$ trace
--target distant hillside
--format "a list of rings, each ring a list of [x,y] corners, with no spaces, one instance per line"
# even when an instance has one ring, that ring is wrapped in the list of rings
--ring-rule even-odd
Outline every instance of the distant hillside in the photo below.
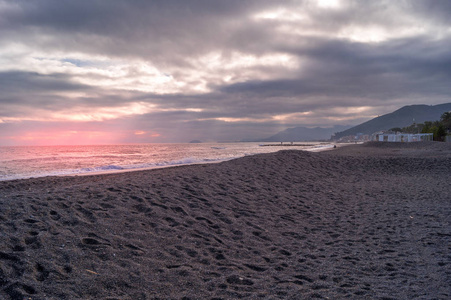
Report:
[[[257,140],[263,142],[287,142],[304,141],[327,140],[336,132],[342,130],[349,128],[351,126],[335,126],[331,128],[325,128],[317,127],[313,128],[301,127],[289,128],[270,137]]]
[[[370,134],[383,130],[388,130],[397,127],[406,127],[414,123],[423,123],[426,121],[435,121],[440,119],[440,117],[444,112],[451,111],[451,103],[442,104],[433,106],[425,105],[415,105],[405,106],[391,113],[383,115],[356,126],[346,130],[337,133],[334,138],[338,139],[345,136],[355,135],[359,133]]]

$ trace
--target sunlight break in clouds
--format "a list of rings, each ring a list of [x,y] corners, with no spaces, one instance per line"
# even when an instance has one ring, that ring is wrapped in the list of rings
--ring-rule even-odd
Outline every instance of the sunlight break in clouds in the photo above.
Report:
[[[284,21],[293,22],[305,20],[305,19],[309,17],[307,15],[302,13],[302,11],[293,11],[288,9],[282,8],[279,7],[278,9],[260,12],[252,16],[252,18],[258,21],[259,20],[273,20]]]
[[[277,115],[272,116],[272,119],[282,122],[287,122],[287,121],[291,123],[296,122],[296,121],[302,123],[302,119],[306,116],[308,116],[312,114],[311,110],[306,112],[300,112],[292,113]]]
[[[346,121],[354,119],[357,117],[363,117],[369,119],[376,117],[378,116],[370,111],[373,109],[369,106],[361,106],[359,107],[339,107],[331,108],[331,112],[330,116],[326,116],[325,118],[332,121],[338,122],[342,121]]]
[[[117,107],[106,107],[94,108],[86,107],[72,108],[68,110],[54,111],[38,111],[35,116],[23,116],[12,118],[3,118],[4,122],[12,121],[13,122],[18,122],[23,120],[32,121],[38,121],[57,122],[66,121],[79,122],[96,121],[96,122],[115,119],[130,115],[136,115],[148,113],[155,109],[155,105],[147,103],[142,102],[138,103],[130,103],[130,104]]]
[[[88,108],[72,109],[67,111],[63,111],[52,114],[50,117],[56,121],[66,120],[78,122],[91,121],[102,121],[120,118],[129,115],[135,115],[144,114],[150,112],[155,107],[153,104],[143,103],[131,103],[131,104],[118,107],[104,107],[93,109]]]
[[[317,0],[317,3],[318,7],[323,8],[330,8],[335,9],[340,7],[341,3],[341,1],[339,0]]]
[[[392,39],[406,37],[404,38],[420,35],[426,32],[425,28],[412,26],[412,27],[401,28],[395,31],[394,31],[389,28],[385,28],[382,26],[377,26],[361,27],[351,26],[341,30],[337,37],[347,39],[358,42],[365,43],[378,43],[386,41]]]
[[[298,69],[300,65],[299,59],[295,56],[283,53],[273,53],[261,55],[256,55],[249,53],[236,52],[226,53],[220,51],[216,51],[207,54],[195,59],[188,60],[195,68],[188,71],[179,70],[187,81],[195,83],[197,82],[196,91],[203,93],[211,92],[210,84],[221,85],[225,83],[229,84],[251,80],[264,80],[273,78],[278,75],[287,77],[292,71]]]
[[[10,58],[6,60],[1,60],[0,71],[7,71],[13,69],[39,73],[48,75],[57,73],[70,75],[73,82],[105,89],[125,90],[160,93],[171,93],[184,91],[183,87],[187,85],[183,82],[176,82],[172,76],[161,71],[153,65],[148,62],[137,60],[121,60],[98,56],[89,56],[77,53],[27,53],[25,47],[10,46],[9,49],[0,50],[0,58],[9,51]]]

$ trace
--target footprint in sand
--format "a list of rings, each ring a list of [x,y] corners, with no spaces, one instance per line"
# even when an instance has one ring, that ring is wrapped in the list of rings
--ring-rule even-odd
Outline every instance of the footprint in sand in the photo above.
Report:
[[[237,276],[238,275],[234,275],[230,276],[226,279],[227,283],[234,285],[253,285],[254,283],[252,280]]]
[[[46,280],[49,276],[50,272],[41,264],[37,262],[34,268],[35,272],[36,272],[35,277],[37,281],[42,281]]]

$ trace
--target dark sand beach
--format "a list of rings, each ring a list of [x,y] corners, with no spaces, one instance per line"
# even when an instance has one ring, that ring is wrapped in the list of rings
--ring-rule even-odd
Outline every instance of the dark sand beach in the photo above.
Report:
[[[0,299],[237,299],[451,299],[451,143],[372,143],[343,147],[319,153],[290,150],[246,157],[222,163],[103,175],[70,177],[52,177],[0,182]]]

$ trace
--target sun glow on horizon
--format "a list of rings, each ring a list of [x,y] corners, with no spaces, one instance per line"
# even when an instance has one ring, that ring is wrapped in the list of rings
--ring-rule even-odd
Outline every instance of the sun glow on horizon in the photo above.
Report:
[[[28,131],[22,134],[22,135],[5,137],[18,145],[32,145],[36,146],[59,145],[81,145],[104,144],[113,144],[119,141],[117,134],[103,131],[87,130],[80,131],[74,130],[53,130],[49,131]]]
[[[133,133],[138,136],[149,137],[160,137],[161,135],[161,134],[154,132],[145,131],[141,130],[138,130]]]

